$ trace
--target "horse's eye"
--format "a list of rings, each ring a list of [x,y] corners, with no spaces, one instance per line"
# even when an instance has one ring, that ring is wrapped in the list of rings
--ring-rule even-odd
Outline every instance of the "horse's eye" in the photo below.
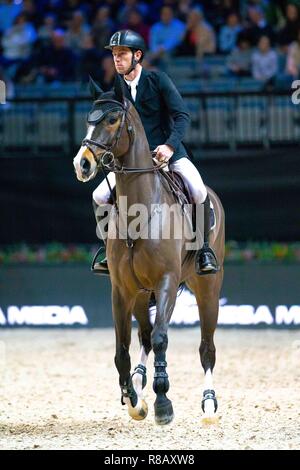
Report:
[[[109,118],[109,124],[111,124],[111,125],[116,123],[118,119],[119,118],[114,117],[110,117],[112,118]]]

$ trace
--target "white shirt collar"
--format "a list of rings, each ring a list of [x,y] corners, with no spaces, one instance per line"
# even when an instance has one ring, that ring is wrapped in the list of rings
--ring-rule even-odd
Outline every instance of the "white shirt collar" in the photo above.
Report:
[[[129,84],[130,88],[131,86],[136,87],[137,87],[138,83],[139,82],[142,70],[142,68],[141,68],[139,73],[138,74],[134,79],[130,81],[125,79],[124,77],[124,79],[128,86]]]

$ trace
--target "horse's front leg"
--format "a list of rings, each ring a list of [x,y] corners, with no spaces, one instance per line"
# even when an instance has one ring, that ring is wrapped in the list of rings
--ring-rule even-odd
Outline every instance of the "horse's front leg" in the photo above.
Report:
[[[170,423],[174,416],[172,404],[166,395],[169,389],[169,384],[168,375],[166,371],[167,362],[166,361],[166,352],[168,344],[168,336],[167,334],[169,322],[175,305],[178,285],[178,279],[173,273],[169,273],[164,276],[155,290],[156,303],[157,312],[155,322],[152,333],[152,346],[154,354],[154,363],[155,371],[154,376],[153,389],[156,394],[156,400],[154,406],[156,423],[161,425]]]
[[[147,414],[147,406],[140,396],[138,396],[133,386],[132,380],[130,372],[131,368],[131,362],[129,353],[129,349],[131,340],[131,330],[132,314],[134,303],[134,299],[127,292],[123,292],[117,287],[113,285],[112,292],[112,303],[116,337],[116,347],[115,362],[119,375],[119,383],[121,390],[121,401],[123,405],[127,404],[129,415],[136,420],[140,420],[145,418]]]
[[[132,381],[137,395],[143,399],[143,390],[147,382],[146,367],[149,353],[152,347],[151,344],[151,333],[153,328],[151,322],[150,322],[149,305],[150,294],[146,293],[147,294],[142,293],[137,297],[136,302],[134,309],[134,315],[138,323],[138,333],[140,345],[140,355],[138,364],[135,368],[132,374]]]

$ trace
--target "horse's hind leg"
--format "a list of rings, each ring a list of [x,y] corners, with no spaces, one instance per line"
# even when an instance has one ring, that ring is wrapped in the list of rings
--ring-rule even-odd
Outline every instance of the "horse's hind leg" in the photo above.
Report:
[[[131,320],[134,303],[134,300],[127,293],[123,293],[118,287],[113,285],[112,288],[112,300],[113,314],[115,323],[116,343],[116,349],[115,362],[119,375],[119,384],[121,388],[121,401],[123,405],[127,404],[129,415],[135,419],[143,419],[146,415],[145,405],[141,401],[134,389],[130,372],[131,364],[129,352],[129,348],[131,340]]]
[[[134,309],[134,315],[138,323],[138,333],[140,345],[140,357],[138,365],[136,366],[132,375],[132,382],[135,390],[143,405],[145,413],[144,419],[145,418],[148,410],[147,405],[143,397],[143,390],[147,383],[146,368],[149,353],[152,348],[151,343],[151,333],[153,328],[149,316],[149,302],[150,294],[141,294],[137,297]]]
[[[153,389],[156,394],[156,400],[154,406],[156,423],[161,425],[170,423],[174,416],[172,404],[166,395],[169,389],[169,384],[168,375],[166,372],[166,352],[168,344],[168,338],[167,334],[168,326],[176,301],[177,288],[179,283],[174,274],[169,274],[164,276],[162,280],[155,291],[157,313],[152,333],[152,346],[155,358],[154,360],[155,372],[154,376]]]
[[[204,413],[203,421],[206,423],[212,423],[216,421],[217,401],[213,384],[213,377],[212,375],[215,363],[216,355],[216,349],[214,343],[214,333],[217,325],[219,305],[219,294],[223,275],[222,270],[213,276],[197,277],[189,280],[188,285],[193,291],[196,297],[198,306],[201,326],[201,341],[199,349],[201,363],[204,370],[205,376],[202,404],[202,409]]]

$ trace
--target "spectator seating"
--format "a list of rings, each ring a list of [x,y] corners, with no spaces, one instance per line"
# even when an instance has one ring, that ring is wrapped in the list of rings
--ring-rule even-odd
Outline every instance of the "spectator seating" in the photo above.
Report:
[[[224,72],[225,60],[224,56],[210,56],[200,61],[192,57],[174,58],[168,63],[167,71],[174,81],[183,95],[191,116],[191,125],[185,138],[193,145],[216,145],[263,144],[267,146],[269,142],[287,141],[291,139],[297,140],[300,136],[300,108],[293,105],[288,96],[278,96],[268,97],[256,95],[235,97],[230,96],[210,96],[209,93],[252,92],[259,92],[262,88],[261,82],[249,77],[238,78],[230,76]],[[73,117],[75,146],[79,145],[85,133],[84,121],[90,106],[90,100],[87,84],[79,82],[57,84],[45,84],[15,85],[15,98],[33,98],[32,103],[9,103],[0,109],[0,146],[14,145],[15,147],[34,146],[38,148],[53,146],[68,150],[68,133],[70,124],[68,109],[68,101],[34,103],[34,98],[74,98],[84,95],[88,101],[79,101],[74,103],[75,112]],[[204,96],[198,98],[196,93],[204,93]]]

